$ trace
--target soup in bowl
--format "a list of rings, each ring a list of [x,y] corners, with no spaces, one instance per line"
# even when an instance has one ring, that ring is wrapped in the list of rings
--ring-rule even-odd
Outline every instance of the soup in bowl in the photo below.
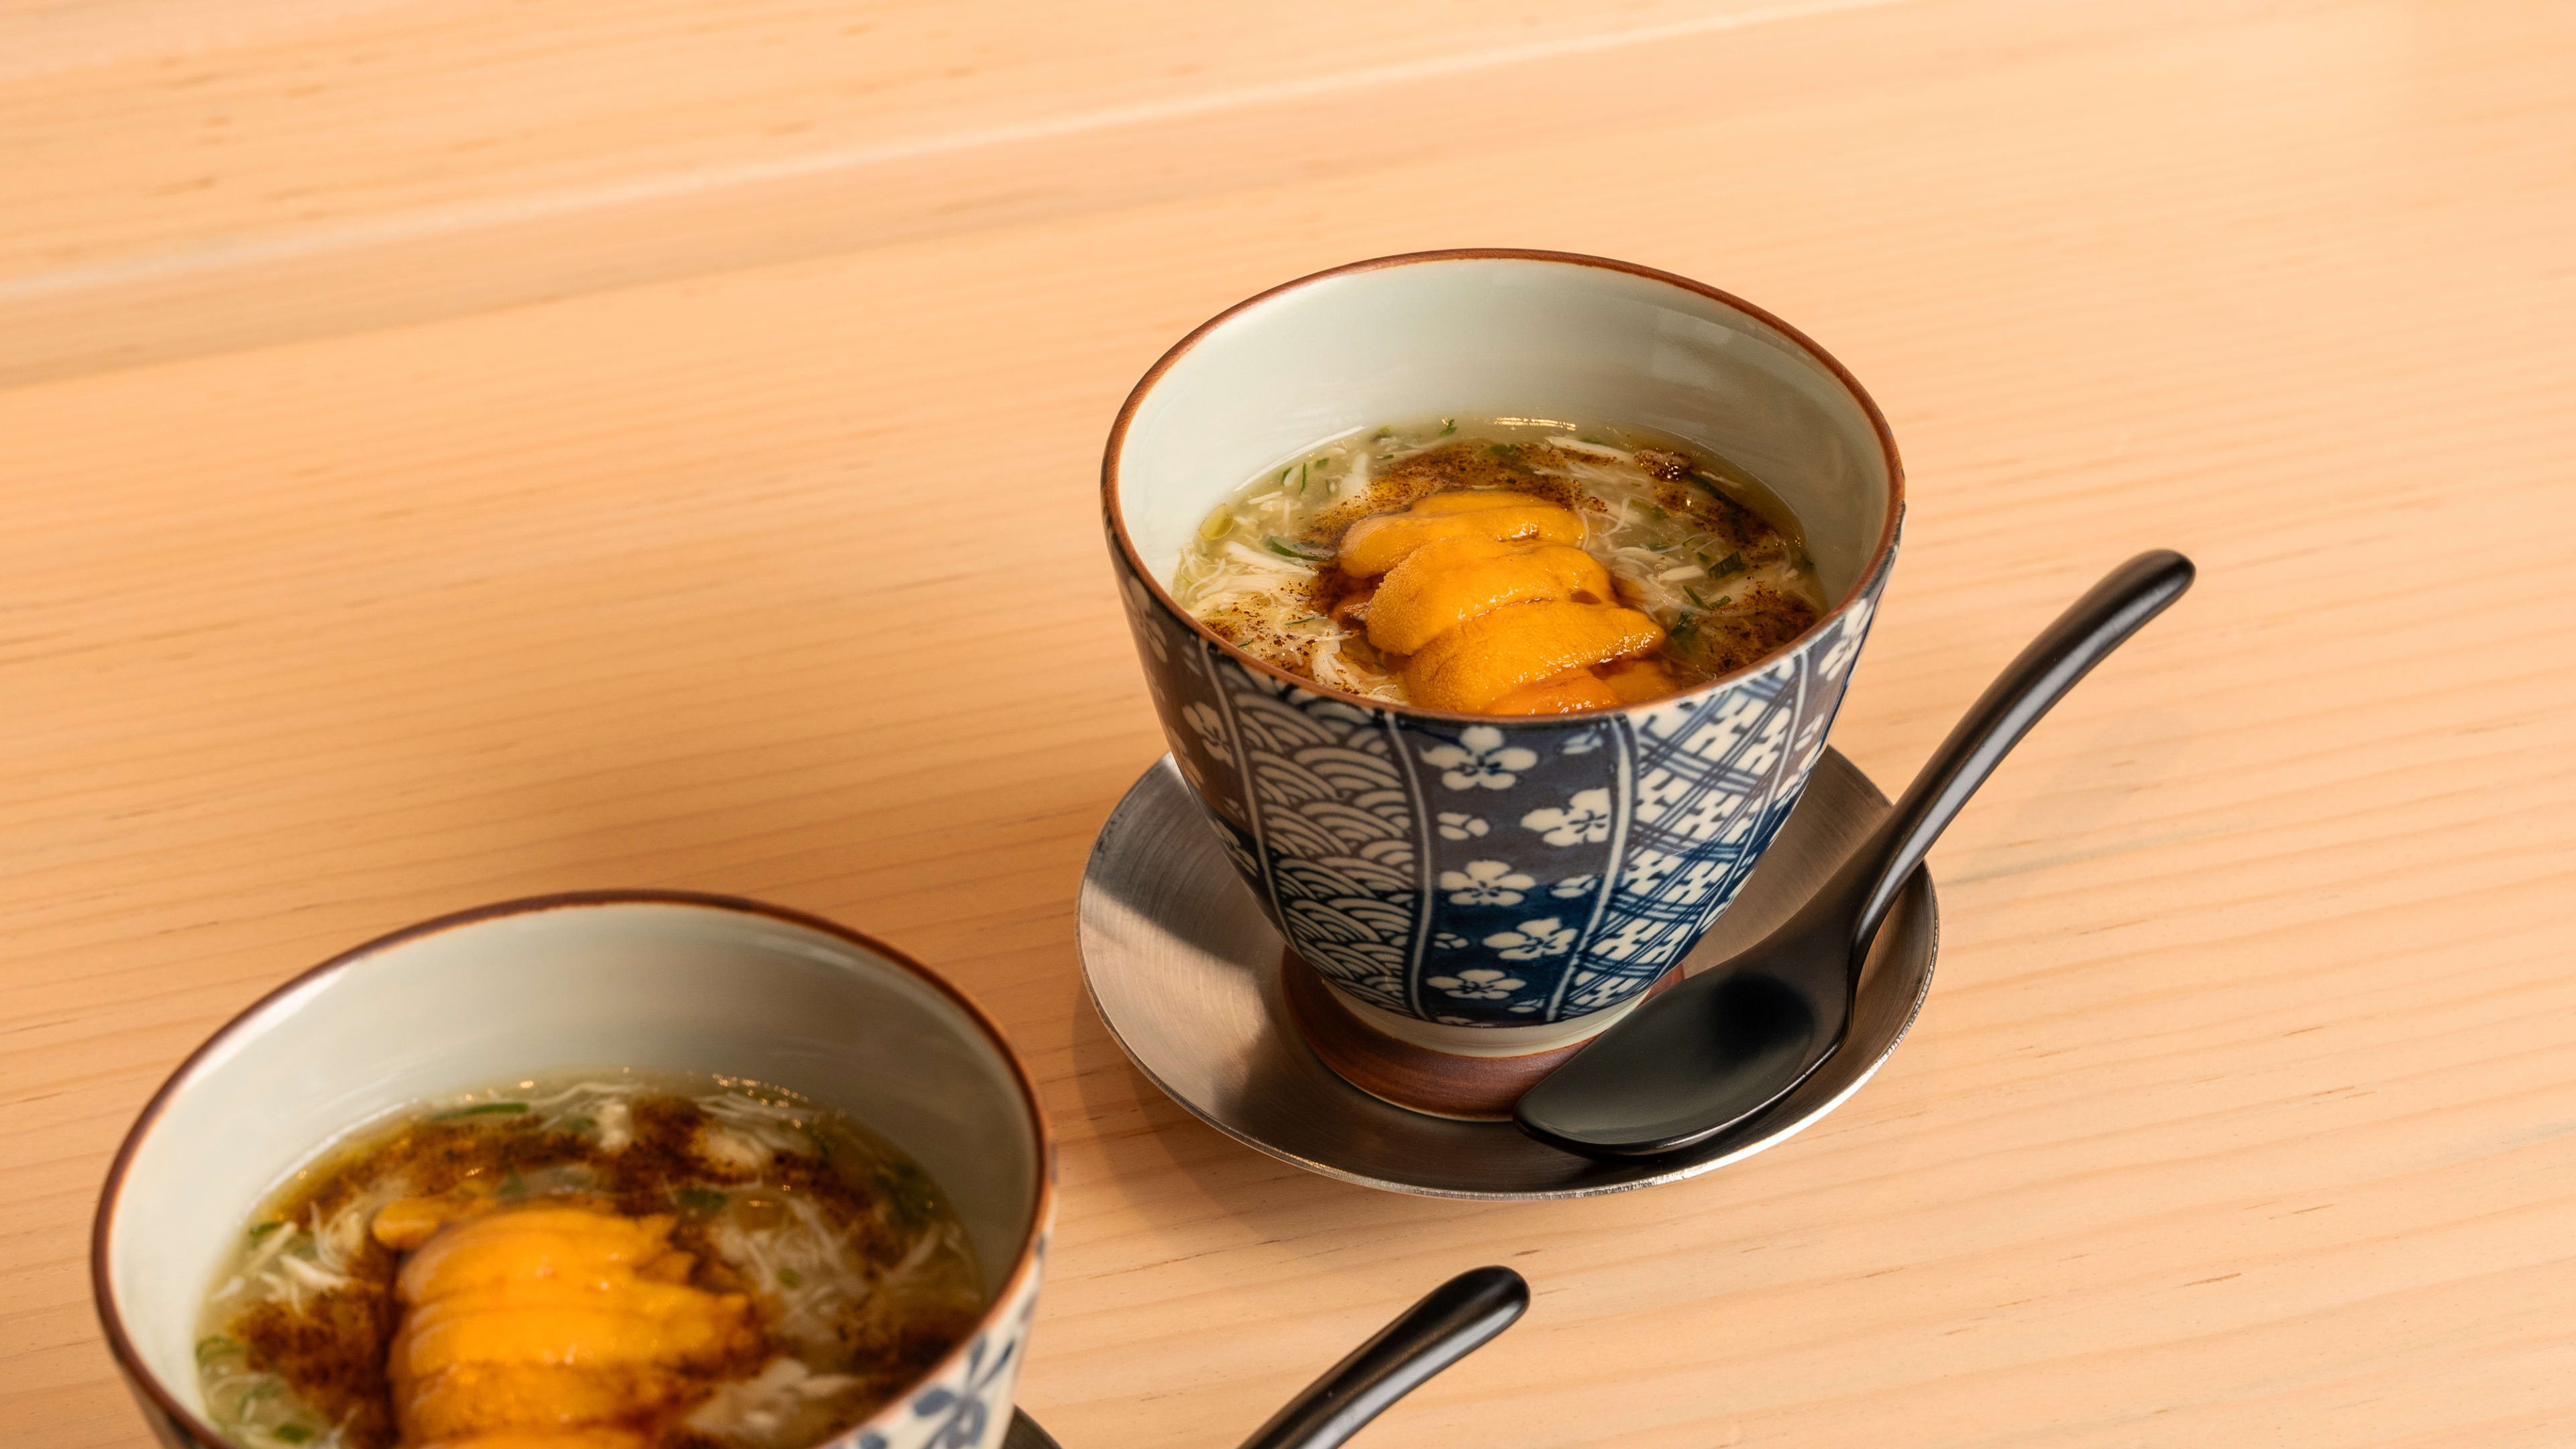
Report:
[[[1051,1150],[1026,1074],[988,1018],[931,972],[884,946],[813,917],[727,898],[651,893],[547,897],[444,918],[361,947],[289,983],[219,1032],[156,1095],[115,1160],[93,1238],[94,1286],[112,1349],[163,1442],[178,1445],[601,1449],[896,1449],[999,1444],[1035,1303],[1052,1195]]]
[[[1135,388],[1113,427],[1103,465],[1104,515],[1124,603],[1168,744],[1227,854],[1295,958],[1352,1021],[1414,1049],[1488,1059],[1562,1052],[1601,1030],[1667,975],[1735,897],[1796,801],[1823,744],[1895,555],[1902,512],[1902,471],[1885,421],[1851,375],[1783,321],[1715,289],[1641,266],[1558,253],[1460,250],[1381,259],[1310,276],[1239,304],[1182,339]]]

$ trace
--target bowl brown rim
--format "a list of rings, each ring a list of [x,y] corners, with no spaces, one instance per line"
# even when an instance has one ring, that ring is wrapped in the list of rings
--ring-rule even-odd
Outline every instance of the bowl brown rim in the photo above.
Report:
[[[1509,248],[1460,248],[1396,254],[1353,262],[1305,275],[1255,294],[1210,317],[1169,348],[1138,381],[1118,411],[1105,445],[1102,463],[1102,509],[1109,535],[1127,567],[1150,588],[1159,606],[1240,665],[1318,695],[1401,716],[1461,725],[1536,724],[1627,716],[1699,698],[1773,666],[1780,658],[1803,650],[1858,602],[1894,552],[1904,506],[1904,471],[1892,432],[1877,404],[1849,370],[1810,337],[1771,312],[1723,290],[1671,272],[1621,260],[1565,251]],[[1144,399],[1175,364],[1215,330],[1252,309],[1313,284],[1347,275],[1422,263],[1491,260],[1535,261],[1619,272],[1670,285],[1733,308],[1777,332],[1832,375],[1864,413],[1877,439],[1890,480],[1887,507],[1879,538],[1849,591],[1806,630],[1759,660],[1669,696],[1637,704],[1537,716],[1506,716],[1440,711],[1352,694],[1268,663],[1218,635],[1180,606],[1157,574],[1145,565],[1126,527],[1118,491],[1118,460],[1129,428]]]
[[[89,1263],[93,1299],[111,1354],[130,1385],[177,1426],[209,1446],[233,1442],[179,1402],[135,1349],[109,1278],[108,1243],[129,1166],[141,1143],[177,1094],[208,1059],[281,1001],[390,948],[444,932],[493,920],[554,910],[617,905],[680,905],[761,917],[835,936],[911,973],[961,1010],[1002,1054],[1034,1135],[1038,1167],[1027,1227],[1010,1270],[970,1335],[868,1418],[844,1427],[834,1437],[876,1424],[908,1403],[915,1392],[961,1365],[969,1348],[993,1332],[1039,1266],[1038,1246],[1051,1219],[1056,1193],[1056,1145],[1027,1068],[997,1023],[964,992],[913,957],[871,936],[817,915],[737,896],[680,890],[612,889],[554,893],[505,901],[453,912],[392,931],[330,957],[269,991],[227,1021],[186,1057],[147,1101],[113,1157],[92,1222]]]

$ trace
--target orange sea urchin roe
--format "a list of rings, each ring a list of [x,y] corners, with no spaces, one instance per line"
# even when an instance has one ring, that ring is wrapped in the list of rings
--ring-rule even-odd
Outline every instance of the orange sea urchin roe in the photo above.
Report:
[[[473,1432],[463,1437],[430,1441],[404,1440],[405,1446],[419,1444],[419,1449],[655,1449],[660,1442],[649,1429],[617,1425],[540,1428],[513,1427]]]
[[[1403,673],[1410,700],[1427,708],[1463,712],[1504,712],[1496,706],[1519,690],[1593,666],[1649,653],[1662,643],[1665,631],[1643,612],[1619,606],[1568,602],[1516,603],[1484,613],[1440,635],[1408,661]],[[1599,707],[1594,703],[1558,704],[1524,697],[1516,713]]]
[[[1431,494],[1405,512],[1364,519],[1345,534],[1336,563],[1353,578],[1384,574],[1366,608],[1368,643],[1391,656],[1411,656],[1400,670],[1411,702],[1433,709],[1496,714],[1556,713],[1605,708],[1671,693],[1675,684],[1662,667],[1639,659],[1662,645],[1665,631],[1643,612],[1618,605],[1608,570],[1578,547],[1584,526],[1570,510],[1506,489]]]
[[[1602,669],[1599,677],[1621,703],[1640,703],[1673,694],[1681,687],[1660,662],[1644,658],[1632,658]]]
[[[711,1293],[687,1283],[694,1259],[668,1245],[671,1216],[634,1218],[583,1206],[533,1205],[480,1212],[432,1229],[396,1281],[405,1316],[390,1348],[389,1377],[404,1444],[454,1449],[643,1449],[657,1441],[661,1422],[691,1407],[716,1377],[750,1367],[761,1351],[761,1336],[745,1295]],[[403,1242],[443,1214],[433,1208],[397,1202],[380,1213],[380,1237]]]
[[[1602,565],[1580,549],[1549,543],[1507,543],[1473,535],[1438,539],[1413,551],[1388,571],[1369,605],[1367,632],[1372,645],[1395,654],[1415,654],[1443,632],[1507,604],[1574,599],[1597,604],[1616,601],[1609,576]]]
[[[1353,524],[1342,538],[1336,563],[1345,574],[1362,579],[1384,574],[1415,550],[1441,539],[1473,537],[1497,541],[1528,541],[1564,545],[1578,544],[1585,534],[1582,522],[1571,510],[1522,494],[1500,490],[1433,494],[1405,512],[1374,516]]]
[[[1483,712],[1498,714],[1561,713],[1600,708],[1614,708],[1624,702],[1611,686],[1587,667],[1553,678],[1515,688],[1495,699]]]

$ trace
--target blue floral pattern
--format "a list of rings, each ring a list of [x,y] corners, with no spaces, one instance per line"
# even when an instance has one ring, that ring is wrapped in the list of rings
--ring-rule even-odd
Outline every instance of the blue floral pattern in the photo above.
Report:
[[[1822,746],[1887,575],[1884,562],[1851,606],[1793,651],[1711,693],[1573,723],[1540,717],[1471,723],[1418,717],[1329,697],[1250,668],[1190,628],[1117,557],[1128,615],[1175,761],[1216,827],[1220,843],[1299,956],[1351,998],[1419,1020],[1493,1027],[1560,1021],[1621,1003],[1644,990],[1680,959],[1732,901],[1797,800]]]
[[[1013,1340],[995,1346],[980,1335],[970,1346],[964,1372],[965,1383],[953,1389],[944,1385],[934,1385],[912,1401],[909,1409],[915,1418],[933,1422],[933,1432],[923,1443],[924,1449],[976,1449],[993,1419],[990,1398],[992,1386],[1010,1364],[1019,1345]],[[988,1349],[992,1352],[989,1366],[985,1362]]]

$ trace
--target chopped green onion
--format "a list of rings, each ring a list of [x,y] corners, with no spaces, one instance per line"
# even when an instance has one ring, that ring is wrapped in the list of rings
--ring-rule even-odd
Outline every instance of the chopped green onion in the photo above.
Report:
[[[701,1187],[687,1187],[679,1190],[673,1194],[673,1199],[677,1205],[690,1212],[703,1215],[710,1215],[724,1208],[729,1203],[729,1196],[723,1192]]]
[[[1731,596],[1722,596],[1709,606],[1710,610],[1721,609],[1730,605],[1732,601]]]
[[[270,1221],[255,1225],[247,1231],[250,1242],[259,1242],[269,1234],[285,1226],[282,1221]]]
[[[1714,565],[1714,572],[1721,577],[1732,573],[1744,571],[1747,566],[1739,552],[1731,552],[1727,557]]]
[[[529,1104],[522,1101],[497,1101],[473,1105],[437,1114],[432,1120],[440,1121],[487,1115],[524,1115],[529,1109]]]
[[[1275,535],[1268,535],[1265,540],[1266,546],[1272,551],[1284,557],[1310,563],[1323,561],[1329,555],[1309,552]]]
[[[1311,614],[1289,622],[1288,627],[1294,627],[1323,620],[1326,616],[1321,614]]]
[[[1439,436],[1446,436],[1456,430],[1456,423],[1454,418],[1442,418],[1443,425]]]
[[[303,1424],[290,1423],[270,1430],[272,1437],[289,1444],[301,1444],[312,1438],[314,1431]]]
[[[1599,439],[1586,437],[1578,437],[1578,441],[1592,444],[1598,446],[1613,446]]]
[[[1489,445],[1489,454],[1499,458],[1511,458],[1516,455],[1517,449],[1514,445],[1497,443]]]
[[[220,1357],[240,1351],[241,1345],[230,1337],[222,1335],[215,1335],[199,1340],[195,1347],[195,1356],[201,1367]]]
[[[793,1289],[801,1286],[803,1280],[801,1274],[792,1269],[783,1268],[778,1271],[778,1281],[787,1288]]]
[[[1692,601],[1696,605],[1703,609],[1710,607],[1689,585],[1682,585],[1682,590]]]

